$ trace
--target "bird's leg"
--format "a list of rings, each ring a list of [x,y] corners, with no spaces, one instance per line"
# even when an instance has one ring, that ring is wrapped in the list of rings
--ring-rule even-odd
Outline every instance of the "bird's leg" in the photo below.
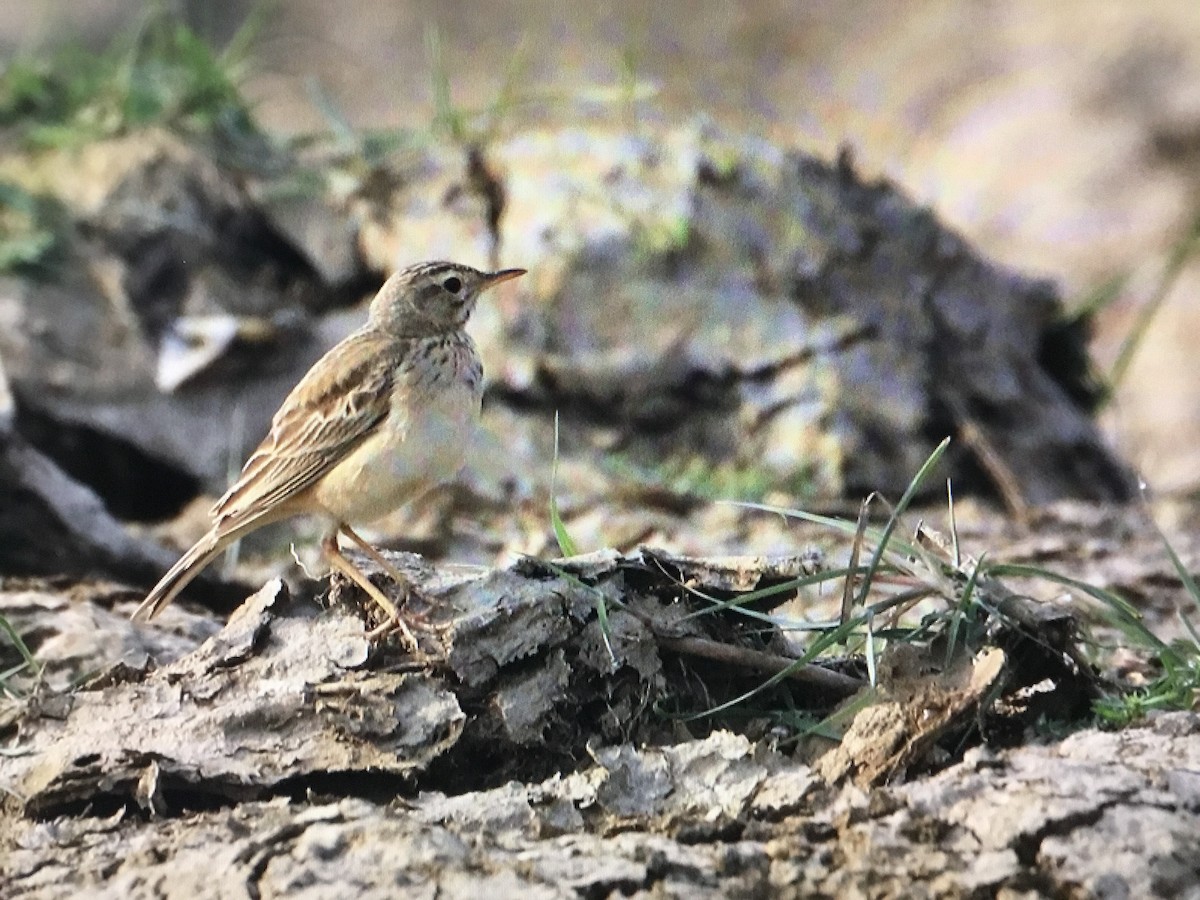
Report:
[[[348,536],[354,543],[394,581],[403,588],[406,594],[410,591],[412,586],[410,579],[380,553],[354,530],[350,526],[343,524],[340,527],[341,532]]]
[[[345,534],[403,590],[407,600],[416,593],[411,579],[385,558],[381,553],[358,534],[350,526],[342,524],[341,531]],[[427,626],[426,614],[418,611],[406,610],[406,618],[411,622],[415,621],[415,625]]]
[[[331,566],[349,578],[367,593],[384,613],[387,618],[384,628],[374,630],[368,635],[373,639],[381,636],[394,627],[398,629],[406,643],[416,652],[420,653],[419,645],[414,636],[401,617],[394,604],[346,557],[342,553],[338,544],[338,528],[322,539],[322,549]]]

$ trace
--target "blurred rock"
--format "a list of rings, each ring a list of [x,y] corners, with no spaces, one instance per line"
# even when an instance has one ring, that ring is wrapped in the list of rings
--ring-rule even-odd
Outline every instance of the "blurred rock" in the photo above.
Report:
[[[541,306],[518,314],[507,343],[495,350],[500,395],[518,404],[553,410],[593,428],[617,429],[616,445],[643,463],[659,463],[666,454],[695,454],[714,465],[761,466],[776,485],[804,485],[819,495],[899,494],[941,436],[961,436],[940,475],[953,475],[958,490],[1004,494],[1003,480],[1015,483],[1022,502],[1038,504],[1061,498],[1127,499],[1134,487],[1130,472],[1103,443],[1087,405],[1096,399],[1082,334],[1063,327],[1064,310],[1051,284],[1018,276],[978,258],[965,243],[888,183],[862,183],[847,156],[833,164],[701,127],[632,138],[563,131],[526,134],[495,149],[510,185],[501,236],[505,255],[532,268]],[[521,353],[533,355],[532,368],[519,362]]]
[[[478,265],[519,264],[532,270],[523,284],[489,298],[473,322],[490,380],[489,407],[507,407],[505,445],[538,455],[480,475],[477,488],[494,498],[546,491],[550,467],[546,439],[554,411],[562,411],[562,452],[617,481],[635,479],[701,495],[773,490],[788,496],[898,495],[942,436],[959,437],[929,485],[952,475],[958,492],[998,495],[1015,511],[1062,498],[1125,500],[1133,487],[1128,470],[1103,444],[1088,412],[1094,394],[1081,330],[1065,328],[1054,288],[992,266],[888,183],[863,183],[847,157],[829,164],[755,140],[700,126],[626,133],[536,130],[480,147],[413,145],[369,166],[332,157],[300,205],[324,207],[298,230],[297,207],[279,200],[299,173],[231,174],[174,138],[154,132],[86,147],[73,167],[57,155],[0,164],[27,189],[56,195],[72,219],[69,261],[49,280],[0,283],[0,318],[12,324],[0,337],[19,405],[31,411],[26,435],[113,504],[138,493],[188,492],[151,464],[164,464],[199,487],[217,493],[264,431],[279,400],[319,354],[361,322],[361,313],[331,313],[374,273],[420,258],[450,255]],[[118,472],[83,472],[87,447],[106,447]],[[127,503],[124,517],[161,518],[171,504]],[[78,428],[74,449],[63,447],[55,422]]]
[[[32,447],[18,434],[0,435],[0,570],[6,575],[79,575],[113,574],[140,582],[152,580],[173,561],[173,555],[158,545],[130,534],[108,511],[93,492],[61,471],[52,461]]]
[[[19,588],[10,580],[0,592],[0,614],[23,639],[43,669],[37,673],[24,672],[5,680],[10,694],[42,689],[65,693],[119,664],[140,671],[152,665],[163,665],[187,654],[220,629],[212,617],[196,615],[174,606],[165,614],[159,627],[147,628],[131,621],[129,616],[139,595],[113,583],[86,581],[63,590],[61,578],[54,582],[48,579],[26,579]],[[21,661],[17,654],[5,647],[0,659],[5,668]]]
[[[73,478],[10,426],[12,405],[10,397],[0,396],[0,574],[6,577],[27,575],[80,577],[113,576],[139,583],[151,583],[174,561],[174,554],[148,539],[132,533],[117,520],[94,491]],[[0,363],[0,395],[6,380]]]
[[[165,463],[213,490],[223,488],[228,472],[260,438],[280,400],[335,336],[316,336],[316,316],[345,301],[340,284],[328,285],[242,188],[239,176],[221,169],[198,149],[165,132],[151,130],[69,151],[8,155],[0,159],[0,170],[31,192],[53,196],[67,219],[61,258],[43,278],[0,278],[0,341],[19,406],[89,434],[94,447],[111,440],[124,444],[134,459]],[[70,468],[71,450],[55,443],[53,428],[38,433],[38,446]]]

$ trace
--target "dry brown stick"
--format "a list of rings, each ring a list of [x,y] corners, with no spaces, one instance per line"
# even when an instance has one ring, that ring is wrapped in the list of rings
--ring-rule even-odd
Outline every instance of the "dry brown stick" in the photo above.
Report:
[[[1013,517],[1022,524],[1028,523],[1030,516],[1029,504],[1024,495],[1018,478],[981,427],[965,410],[960,408],[955,410],[959,428],[959,437],[975,456],[981,468],[992,480],[1005,506]]]
[[[660,647],[677,653],[700,657],[775,675],[790,669],[787,677],[841,697],[850,696],[866,685],[860,680],[820,666],[809,664],[797,666],[797,660],[778,655],[693,636],[674,637],[656,633],[655,637]]]
[[[629,605],[625,605],[624,610],[643,623],[653,636],[660,647],[677,653],[701,657],[774,675],[787,671],[787,677],[833,694],[840,699],[852,695],[865,686],[864,681],[812,664],[797,665],[797,659],[724,643],[707,638],[668,634],[653,617]]]

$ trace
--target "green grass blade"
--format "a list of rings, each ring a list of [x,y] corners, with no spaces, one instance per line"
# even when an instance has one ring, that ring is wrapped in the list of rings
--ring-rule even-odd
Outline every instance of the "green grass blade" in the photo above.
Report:
[[[278,0],[257,0],[226,45],[218,58],[221,66],[234,81],[243,76],[256,51],[267,24],[279,5]]]
[[[529,58],[527,36],[523,33],[505,68],[504,78],[500,88],[488,106],[485,115],[485,139],[490,139],[499,128],[503,118],[514,110],[519,101],[518,87],[527,79]]]
[[[1200,587],[1191,573],[1176,552],[1172,544],[1153,516],[1148,516],[1151,524],[1166,550],[1173,566],[1185,589],[1195,605],[1200,609]]]
[[[857,572],[862,548],[866,535],[870,503],[876,494],[872,493],[863,500],[860,507],[853,540],[851,546],[851,553],[848,565],[849,570]],[[847,576],[843,581],[839,620],[845,622],[849,620],[853,610],[855,598],[853,589],[854,581],[852,577]]]
[[[1177,610],[1177,616],[1188,634],[1196,650],[1200,652],[1200,634],[1191,620],[1182,610]]]
[[[34,673],[35,677],[40,679],[43,669],[42,665],[35,657],[25,642],[5,616],[0,615],[0,632],[4,635],[17,651],[21,658],[21,662],[0,673],[0,692],[15,698],[19,695],[9,687],[9,681],[18,674],[27,671]]]
[[[553,458],[549,508],[549,513],[553,531],[561,553],[565,557],[579,556],[579,549],[568,532],[559,512],[556,495],[559,457],[559,415],[556,410],[554,422],[554,454]]]
[[[1016,563],[998,563],[990,566],[988,575],[999,578],[1010,577],[1043,579],[1082,591],[1102,603],[1132,618],[1141,619],[1141,614],[1134,606],[1114,592],[1095,586],[1074,578],[1041,567]]]
[[[875,550],[869,563],[857,596],[857,605],[864,605],[877,569],[893,533],[898,524],[900,517],[911,503],[921,485],[940,460],[949,446],[951,440],[948,436],[932,451],[924,463],[910,482],[900,500],[893,511],[876,545]]]
[[[869,683],[872,688],[877,687],[878,683],[877,676],[877,667],[875,643],[875,635],[873,627],[873,614],[868,612],[866,616],[866,635],[865,652]]]
[[[310,101],[323,120],[335,143],[344,153],[351,149],[357,147],[359,141],[358,134],[316,76],[310,76],[304,80],[305,89]]]
[[[807,522],[834,530],[853,538],[857,533],[857,523],[844,519],[808,512],[804,510],[750,501],[740,501],[722,500],[717,502],[741,508],[770,513]],[[909,541],[891,535],[889,545],[903,554],[916,555],[916,549]],[[873,542],[879,544],[885,535],[882,529],[867,527],[864,534]]]
[[[947,492],[948,515],[951,537],[952,557],[954,569],[962,569],[962,558],[957,523],[954,496],[952,486],[952,480],[948,478],[946,484]]]
[[[1200,245],[1200,215],[1191,225],[1187,233],[1173,246],[1154,293],[1140,308],[1133,324],[1121,345],[1109,376],[1109,383],[1114,392],[1124,379],[1135,355],[1152,323]]]
[[[984,567],[986,552],[980,558],[969,574],[967,581],[963,589],[960,601],[952,614],[947,636],[947,643],[944,661],[944,669],[949,669],[953,659],[957,644],[958,633],[970,607],[979,576]]]
[[[747,604],[824,582],[844,578],[852,573],[857,574],[863,570],[852,570],[848,568],[840,568],[827,570],[794,578],[780,584],[747,592],[725,600],[720,600],[690,586],[680,585],[688,592],[710,602],[712,606],[686,614],[678,621],[682,622],[730,609],[746,614],[752,614],[758,612],[742,608]],[[776,621],[769,614],[757,613],[768,621]]]
[[[1158,654],[1165,664],[1177,664],[1181,662],[1173,649],[1165,642],[1146,627],[1139,612],[1128,602],[1113,592],[1043,568],[1021,564],[996,564],[989,568],[989,575],[995,577],[1037,578],[1053,582],[1081,592],[1100,602],[1102,609],[1109,613],[1108,620],[1138,645],[1149,648]]]
[[[437,26],[430,24],[425,31],[425,44],[430,67],[434,108],[434,128],[443,130],[455,143],[464,143],[466,136],[466,129],[463,113],[453,105],[449,73],[443,50],[441,33]]]
[[[539,564],[545,566],[553,571],[560,577],[594,596],[598,623],[606,650],[615,665],[616,659],[611,642],[611,630],[607,610],[608,598],[597,588],[584,582],[579,578],[553,562],[544,560],[538,560]]]
[[[18,652],[26,665],[35,670],[40,665],[27,645],[5,616],[0,615],[0,631],[6,635],[9,641]]]

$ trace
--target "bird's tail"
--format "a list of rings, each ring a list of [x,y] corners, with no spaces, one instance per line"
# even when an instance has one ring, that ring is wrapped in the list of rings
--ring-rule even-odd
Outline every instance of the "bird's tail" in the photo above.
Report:
[[[167,572],[148,594],[131,616],[134,621],[145,621],[153,618],[172,602],[176,597],[233,539],[234,535],[221,535],[213,528],[186,552]]]

